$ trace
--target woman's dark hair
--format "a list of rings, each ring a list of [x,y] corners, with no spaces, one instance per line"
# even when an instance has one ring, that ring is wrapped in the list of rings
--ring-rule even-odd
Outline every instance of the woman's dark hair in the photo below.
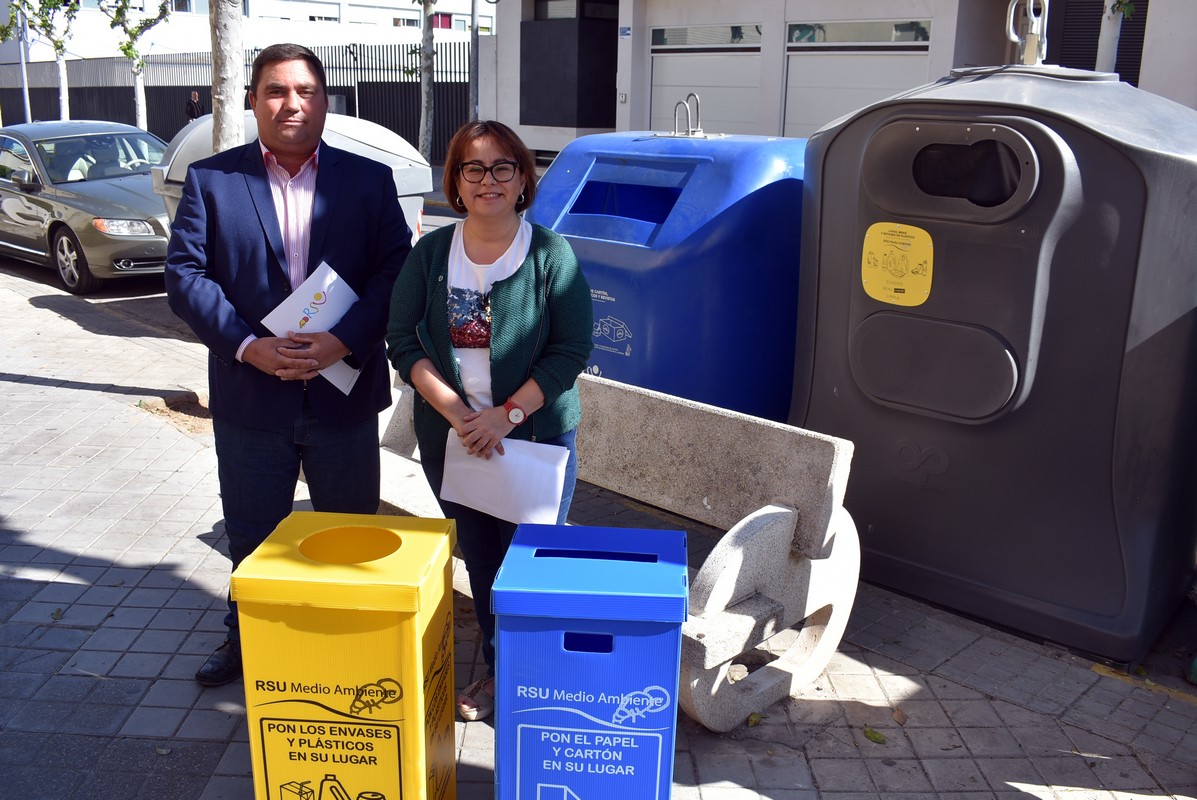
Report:
[[[492,120],[474,120],[463,125],[454,135],[449,144],[444,166],[443,191],[450,205],[457,211],[461,208],[457,182],[460,166],[465,159],[464,155],[469,145],[480,139],[491,138],[498,148],[507,152],[525,178],[525,186],[522,202],[517,202],[516,211],[521,213],[532,204],[536,193],[536,180],[535,163],[532,154],[516,133],[503,123]]]
[[[272,64],[286,61],[301,60],[305,61],[318,80],[322,91],[327,95],[327,87],[325,70],[320,60],[311,50],[298,44],[286,43],[281,43],[268,46],[260,52],[253,62],[249,90],[249,94],[255,94],[263,69]]]

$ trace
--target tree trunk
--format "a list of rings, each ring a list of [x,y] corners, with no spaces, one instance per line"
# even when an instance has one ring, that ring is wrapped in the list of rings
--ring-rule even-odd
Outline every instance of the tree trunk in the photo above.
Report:
[[[423,0],[424,23],[422,37],[420,57],[421,111],[419,134],[419,153],[431,163],[434,107],[433,97],[434,59],[435,52],[433,42],[433,17],[432,6],[436,0]]]
[[[245,143],[244,115],[245,103],[244,62],[241,26],[241,0],[214,0],[210,6],[210,19],[213,66],[212,72],[213,80],[212,93],[213,123],[212,142],[213,152],[220,152]]]
[[[56,54],[56,59],[58,75],[59,91],[59,112],[61,120],[70,120],[69,96],[68,75],[65,54]]]
[[[1095,71],[1113,73],[1115,69],[1120,30],[1124,15],[1122,11],[1115,11],[1111,10],[1112,0],[1108,0],[1104,5],[1102,19],[1099,34]]]
[[[478,119],[479,114],[478,109],[479,78],[478,57],[479,42],[477,0],[471,0],[471,21],[470,44],[469,77],[469,87],[468,114],[470,120]]]
[[[148,130],[144,74],[144,67],[137,65],[135,61],[133,69],[135,101],[135,106],[136,126],[144,130]]]

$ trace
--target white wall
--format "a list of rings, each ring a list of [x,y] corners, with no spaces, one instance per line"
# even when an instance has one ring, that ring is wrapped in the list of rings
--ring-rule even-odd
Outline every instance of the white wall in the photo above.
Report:
[[[811,119],[800,121],[786,109],[786,98],[794,95],[785,83],[790,63],[785,48],[785,26],[789,22],[930,19],[933,27],[929,49],[924,56],[925,76],[914,70],[904,74],[917,85],[946,76],[955,68],[1011,63],[1015,49],[1006,39],[1007,0],[619,0],[616,130],[651,130],[664,115],[652,94],[653,70],[650,36],[653,27],[713,24],[761,24],[762,34],[758,79],[753,86],[757,106],[736,128],[768,136],[810,125]],[[1152,0],[1141,74],[1141,87],[1197,108],[1197,0]],[[519,22],[532,18],[532,0],[504,0],[497,5],[496,116],[512,125],[535,149],[558,150],[584,131],[519,126],[520,74]]]
[[[483,36],[479,38],[478,59],[478,113],[480,119],[495,119],[498,105],[498,85],[497,36]]]
[[[519,132],[521,20],[532,17],[532,0],[503,0],[494,6],[497,13],[497,29],[501,32],[496,38],[496,106],[492,114],[484,115],[502,122]]]
[[[406,0],[380,0],[367,4],[345,4],[344,22],[338,23],[307,22],[308,14],[337,14],[338,3],[290,2],[286,0],[260,0],[252,4],[253,12],[262,16],[243,18],[243,42],[247,49],[264,47],[277,42],[294,41],[310,46],[349,44],[388,44],[420,41],[420,28],[392,26],[392,18],[419,12],[419,7]],[[208,14],[174,13],[166,20],[148,31],[141,40],[145,54],[205,52],[210,49],[210,25]],[[119,34],[111,29],[108,19],[98,9],[82,8],[67,45],[68,59],[119,57]],[[470,15],[470,0],[437,0],[436,12]],[[53,49],[43,41],[31,41],[29,61],[53,61]],[[20,55],[15,42],[0,43],[0,63],[18,63]],[[434,34],[438,41],[468,41],[469,33],[438,29]],[[493,15],[497,6],[479,0],[479,15]],[[8,19],[7,2],[0,2],[0,17]],[[354,22],[364,18],[374,20],[377,24]],[[290,22],[275,18],[289,15]]]
[[[645,20],[647,4],[641,0],[619,0],[619,38],[617,50],[617,97],[616,130],[642,130],[647,128],[650,110],[651,90],[648,49],[644,41],[648,31]]]
[[[1148,16],[1139,79],[1139,87],[1170,99],[1197,110],[1197,3],[1192,0],[1152,0]]]

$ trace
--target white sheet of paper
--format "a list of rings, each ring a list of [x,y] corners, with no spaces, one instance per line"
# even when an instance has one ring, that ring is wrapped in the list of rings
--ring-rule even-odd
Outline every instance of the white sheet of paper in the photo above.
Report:
[[[331,329],[358,299],[354,290],[327,263],[323,263],[289,296],[263,318],[262,323],[277,336],[286,337],[289,332],[325,332]],[[350,393],[360,374],[360,370],[352,368],[342,360],[322,370],[319,373],[346,395]]]
[[[503,439],[504,455],[493,454],[489,460],[470,455],[454,431],[449,430],[441,494],[442,499],[482,511],[500,519],[515,523],[556,524],[560,504],[569,450],[565,447],[511,439]]]

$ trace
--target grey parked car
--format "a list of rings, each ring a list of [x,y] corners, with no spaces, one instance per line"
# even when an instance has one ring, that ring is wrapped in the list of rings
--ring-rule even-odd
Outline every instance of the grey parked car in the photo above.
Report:
[[[163,201],[153,190],[150,168],[160,162],[168,145],[142,129],[118,123],[91,121],[53,121],[0,127],[0,254],[54,267],[64,287],[74,294],[86,294],[98,288],[104,279],[163,272],[170,227]]]

